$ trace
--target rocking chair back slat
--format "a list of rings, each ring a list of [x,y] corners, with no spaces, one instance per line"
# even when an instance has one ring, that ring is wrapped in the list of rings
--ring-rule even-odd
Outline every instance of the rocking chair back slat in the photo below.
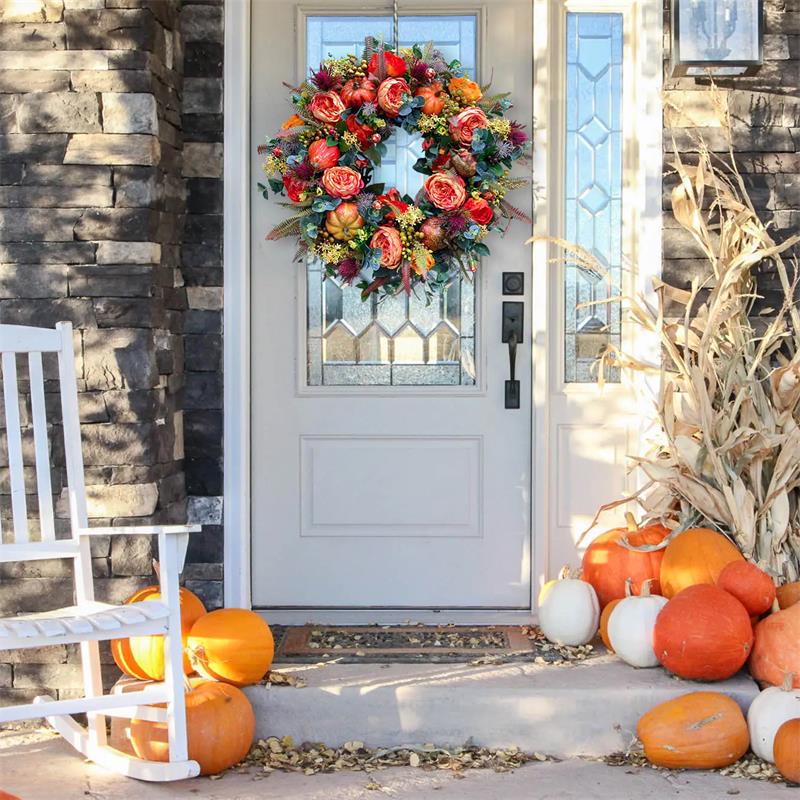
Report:
[[[18,543],[28,542],[29,538],[22,449],[21,426],[17,375],[16,356],[15,352],[2,352],[2,363],[3,389],[6,426],[6,436],[10,477],[13,535],[12,541]]]
[[[44,377],[41,352],[35,351],[29,353],[29,373],[35,456],[36,475],[41,537],[42,541],[55,541],[55,532],[48,438],[44,389]]]

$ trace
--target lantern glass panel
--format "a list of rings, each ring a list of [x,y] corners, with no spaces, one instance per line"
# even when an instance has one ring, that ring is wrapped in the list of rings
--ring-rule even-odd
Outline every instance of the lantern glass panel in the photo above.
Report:
[[[678,4],[678,31],[681,62],[706,62],[710,64],[723,64],[727,62],[760,62],[760,9],[758,0],[675,0]]]

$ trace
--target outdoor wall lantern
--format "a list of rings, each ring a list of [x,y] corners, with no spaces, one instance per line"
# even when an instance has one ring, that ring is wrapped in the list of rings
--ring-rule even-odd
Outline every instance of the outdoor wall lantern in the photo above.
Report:
[[[754,74],[763,61],[763,0],[672,0],[671,32],[672,76],[702,76],[710,73],[716,76],[741,76]]]

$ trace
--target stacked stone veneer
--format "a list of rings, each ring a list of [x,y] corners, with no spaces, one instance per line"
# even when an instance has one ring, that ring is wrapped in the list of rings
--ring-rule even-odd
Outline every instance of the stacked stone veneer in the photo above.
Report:
[[[776,239],[800,231],[800,0],[765,0],[765,63],[755,76],[719,81],[714,94],[707,80],[684,78],[676,80],[668,77],[665,83],[665,135],[664,254],[663,271],[665,280],[676,285],[687,286],[693,277],[707,275],[708,265],[692,238],[678,227],[669,210],[669,192],[675,182],[669,166],[675,146],[688,159],[696,149],[696,138],[700,133],[711,150],[723,154],[728,150],[728,139],[723,129],[723,120],[727,111],[732,124],[732,140],[739,168],[743,174],[752,199],[763,220],[771,222]],[[775,308],[781,297],[776,275],[770,264],[764,264],[758,271],[759,288],[764,299],[758,304],[764,308]],[[665,43],[669,49],[669,1],[665,0]]]
[[[187,517],[183,461],[184,319],[188,297],[180,269],[186,199],[182,168],[183,44],[178,0],[3,0],[0,4],[0,319],[5,323],[48,326],[69,319],[74,326],[90,516],[99,524],[182,521]],[[0,702],[25,700],[45,690],[69,694],[81,685],[73,648],[58,647],[0,655]],[[26,565],[6,565],[0,572],[0,614],[38,610],[45,604],[68,605],[72,599],[70,566],[65,562],[33,562]],[[119,601],[152,579],[152,544],[146,536],[93,541],[95,581],[98,598]],[[55,493],[60,496],[65,479],[57,445],[53,449]],[[9,491],[6,470],[0,472],[0,493]],[[57,513],[64,525],[65,503],[61,499]],[[4,515],[8,513],[8,497],[0,498]]]

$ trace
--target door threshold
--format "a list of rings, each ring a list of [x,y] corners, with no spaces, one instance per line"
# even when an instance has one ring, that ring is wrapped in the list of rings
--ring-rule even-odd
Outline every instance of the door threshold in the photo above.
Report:
[[[311,624],[348,626],[349,625],[406,625],[419,623],[429,625],[518,625],[535,624],[537,615],[530,609],[478,609],[474,610],[458,609],[391,609],[371,608],[349,609],[271,608],[254,608],[254,610],[270,623],[279,625],[292,626]]]

